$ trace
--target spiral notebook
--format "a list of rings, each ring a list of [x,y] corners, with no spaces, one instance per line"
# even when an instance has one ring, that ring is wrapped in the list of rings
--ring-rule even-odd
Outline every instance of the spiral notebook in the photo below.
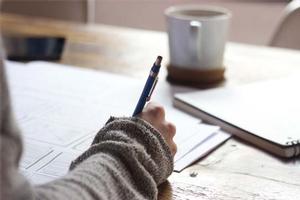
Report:
[[[300,74],[295,76],[282,79],[258,82],[236,87],[232,87],[185,93],[176,94],[174,98],[174,103],[175,107],[179,108],[196,116],[209,123],[220,126],[222,129],[251,143],[269,152],[282,157],[294,157],[300,155],[300,89]]]

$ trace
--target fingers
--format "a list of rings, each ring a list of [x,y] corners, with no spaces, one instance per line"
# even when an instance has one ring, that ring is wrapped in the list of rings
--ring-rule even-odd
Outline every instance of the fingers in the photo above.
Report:
[[[166,124],[168,132],[172,138],[175,136],[176,132],[176,127],[173,123],[169,122],[166,122]]]
[[[177,152],[177,146],[175,142],[173,140],[172,142],[169,146],[172,156],[174,157]]]
[[[146,112],[150,115],[155,119],[158,121],[164,120],[165,118],[165,112],[164,108],[160,105],[154,102],[149,102],[151,103],[148,103],[144,110]]]
[[[173,157],[176,154],[177,150],[177,146],[174,141],[175,140],[173,140],[176,133],[176,128],[174,124],[169,122],[166,122],[166,125],[167,131],[166,131],[168,135],[168,136],[164,138],[169,141],[167,141],[169,147],[172,154]]]
[[[160,105],[156,103],[150,101],[139,116],[143,119],[147,121],[155,127],[160,133],[164,138],[173,156],[174,156],[177,151],[177,147],[173,140],[174,137],[176,133],[176,128],[174,124],[165,120],[165,112],[164,108]]]

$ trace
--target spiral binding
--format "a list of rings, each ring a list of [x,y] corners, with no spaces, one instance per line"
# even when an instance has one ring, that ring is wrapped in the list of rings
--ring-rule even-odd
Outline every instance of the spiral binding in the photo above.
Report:
[[[294,147],[294,157],[299,155],[300,153],[300,139],[296,140],[293,140],[286,142],[286,145],[290,145]]]
[[[296,140],[293,140],[286,142],[286,145],[295,145],[300,144],[300,139]]]

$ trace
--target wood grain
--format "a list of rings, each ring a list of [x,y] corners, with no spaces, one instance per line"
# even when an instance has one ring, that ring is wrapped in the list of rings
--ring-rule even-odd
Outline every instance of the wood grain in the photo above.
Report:
[[[248,199],[256,199],[260,200],[271,199],[286,200],[291,199],[300,200],[300,158],[289,160],[280,159],[237,139],[233,138],[205,158],[180,173],[173,173],[168,182],[160,186],[159,199],[203,199],[207,200]],[[6,14],[0,16],[1,31],[5,34],[17,34],[59,36],[67,37],[67,43],[60,63],[101,70],[137,77],[143,77],[147,74],[149,65],[159,54],[164,57],[164,67],[169,63],[167,37],[166,33],[114,27],[105,25],[87,25],[44,19],[37,19]],[[300,52],[291,50],[233,43],[228,43],[225,55],[225,62],[226,70],[225,74],[226,80],[221,86],[239,85],[251,82],[277,78],[300,72]],[[161,76],[166,78],[167,72],[163,68]]]

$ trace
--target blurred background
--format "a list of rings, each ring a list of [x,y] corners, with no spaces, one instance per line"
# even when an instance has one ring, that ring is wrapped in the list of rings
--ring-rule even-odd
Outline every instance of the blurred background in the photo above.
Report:
[[[280,39],[276,38],[285,18],[290,14],[290,11],[295,9],[295,5],[299,4],[299,0],[290,1],[288,0],[3,0],[1,11],[7,13],[13,13],[41,17],[52,18],[73,21],[83,23],[98,23],[144,29],[165,31],[165,25],[164,10],[171,5],[184,4],[194,4],[213,5],[227,8],[233,13],[233,17],[230,32],[229,41],[261,45],[286,46],[292,48],[300,48],[300,44],[295,46],[293,40],[289,46],[285,40],[284,45],[280,45]],[[300,29],[300,15],[298,10],[297,18],[293,19],[293,29]],[[291,3],[294,2],[293,9],[289,8]],[[297,38],[299,33],[293,31]]]

